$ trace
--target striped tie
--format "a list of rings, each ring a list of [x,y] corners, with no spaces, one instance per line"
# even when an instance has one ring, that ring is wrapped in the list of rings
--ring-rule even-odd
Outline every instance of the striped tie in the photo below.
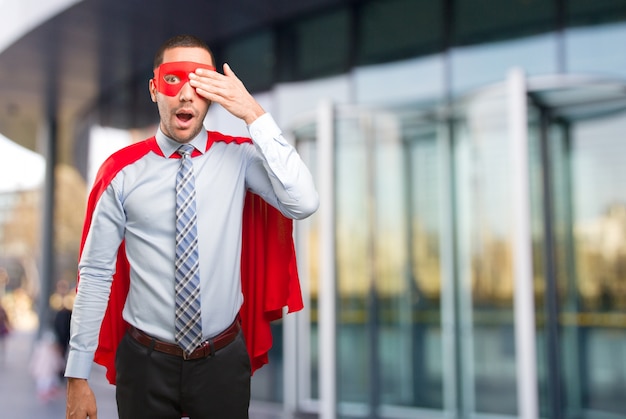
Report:
[[[175,298],[176,309],[175,314],[175,340],[188,356],[201,343],[202,339],[201,310],[199,283],[199,269],[198,244],[196,220],[195,183],[193,171],[193,165],[190,155],[194,148],[190,143],[179,146],[178,152],[182,157],[176,181],[176,223]]]

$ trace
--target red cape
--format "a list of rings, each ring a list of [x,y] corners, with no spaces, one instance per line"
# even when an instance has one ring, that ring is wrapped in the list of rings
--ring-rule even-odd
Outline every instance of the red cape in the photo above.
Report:
[[[270,322],[282,317],[284,306],[291,312],[301,310],[303,305],[292,235],[293,221],[285,217],[277,210],[269,205],[258,196],[248,192],[246,196],[243,217],[242,255],[241,260],[241,277],[244,302],[240,312],[244,334],[253,372],[268,362],[268,352],[272,345]],[[115,384],[115,355],[117,347],[129,326],[121,317],[129,287],[129,263],[126,256],[123,242],[118,251],[116,271],[113,277],[110,298],[100,331],[99,342],[94,361],[107,369],[106,376],[110,384]],[[89,197],[80,249],[81,255],[90,226],[93,212],[103,192],[120,170],[151,152],[163,155],[153,137],[116,152],[103,164],[98,173]],[[208,133],[207,151],[215,141],[234,142],[239,144],[252,141],[242,137],[230,137],[214,132]]]

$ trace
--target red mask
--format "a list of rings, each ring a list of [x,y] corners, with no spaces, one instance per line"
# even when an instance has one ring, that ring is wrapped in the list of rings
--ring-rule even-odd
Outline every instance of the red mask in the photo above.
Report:
[[[189,74],[195,72],[196,69],[201,68],[215,71],[215,67],[195,62],[182,61],[180,62],[168,62],[162,64],[154,70],[154,82],[158,91],[167,96],[176,96],[180,90],[189,80]]]

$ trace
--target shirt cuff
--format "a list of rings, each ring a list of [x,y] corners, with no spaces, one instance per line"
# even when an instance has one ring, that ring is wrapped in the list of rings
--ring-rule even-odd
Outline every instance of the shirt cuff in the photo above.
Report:
[[[254,143],[260,145],[263,149],[263,144],[270,141],[276,141],[281,144],[286,145],[287,143],[282,135],[282,131],[273,118],[270,113],[265,113],[249,125],[248,126],[248,130]]]
[[[88,379],[90,375],[91,369],[93,364],[94,354],[90,352],[83,352],[72,350],[70,350],[66,367],[65,373],[65,377],[79,378]]]

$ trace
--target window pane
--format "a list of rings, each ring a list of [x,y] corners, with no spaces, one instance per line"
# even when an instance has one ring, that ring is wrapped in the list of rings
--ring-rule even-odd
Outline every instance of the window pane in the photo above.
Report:
[[[415,122],[414,116],[405,118],[378,117],[376,129],[377,215],[377,280],[380,302],[379,333],[381,404],[385,405],[439,409],[443,409],[443,354],[441,320],[441,284],[440,231],[441,191],[439,187],[440,159],[437,138],[437,126],[433,123]]]
[[[340,404],[353,403],[367,406],[369,387],[372,381],[371,357],[372,353],[368,338],[368,323],[372,315],[368,310],[368,294],[372,283],[370,263],[371,253],[368,248],[371,231],[368,219],[368,210],[364,200],[367,195],[367,145],[360,131],[358,118],[337,120],[336,161],[336,222],[337,282],[338,293],[337,312],[337,377],[338,399]]]
[[[364,110],[355,114],[342,115],[337,121],[336,177],[337,221],[338,346],[337,368],[340,411],[347,416],[383,410],[428,408],[443,409],[443,343],[441,325],[440,210],[438,130],[435,122],[422,120],[409,111],[368,112]]]
[[[457,0],[453,15],[452,41],[454,45],[463,45],[535,34],[551,30],[556,24],[556,11],[555,2],[540,0]]]
[[[485,413],[501,415],[517,415],[517,379],[514,332],[513,303],[514,294],[511,226],[510,171],[509,147],[507,143],[506,104],[504,94],[490,92],[468,104],[464,109],[463,115],[456,128],[456,140],[455,149],[458,234],[458,266],[460,289],[459,304],[461,363],[460,377],[464,396],[464,408],[473,413]]]
[[[616,358],[623,361],[626,355],[626,292],[624,272],[626,256],[626,194],[621,182],[614,180],[626,177],[626,156],[623,135],[626,125],[625,113],[614,116],[576,123],[571,126],[571,180],[575,266],[563,304],[563,318],[566,337],[563,343],[563,356],[570,361],[566,366],[564,381],[568,394],[568,410],[575,412],[581,406],[591,412],[598,411],[621,415],[626,411],[626,400],[623,396],[624,383],[626,379],[626,367],[623,362],[615,362]],[[579,385],[572,381],[579,380]]]
[[[275,54],[274,56],[273,33],[269,29],[228,44],[224,51],[224,61],[228,63],[239,79],[241,79],[249,91],[255,91],[269,89],[274,81]],[[219,72],[223,69],[217,68]],[[218,67],[222,64],[218,62]]]
[[[360,38],[356,45],[357,51],[357,64],[368,64],[395,60],[438,51],[442,46],[443,1],[419,0],[375,0],[367,3],[363,6],[360,16]]]
[[[305,20],[297,24],[294,29],[295,43],[294,74],[296,79],[318,77],[345,72],[349,68],[351,32],[351,15],[348,9],[340,10]]]
[[[596,24],[613,21],[626,20],[626,0],[568,0],[566,9],[568,26]]]
[[[554,57],[554,53],[557,49],[557,36],[552,33],[538,36],[486,44],[455,48],[451,52],[452,74],[452,88],[455,93],[463,92],[486,84],[499,82],[505,78],[508,71],[513,67],[522,67],[529,76],[541,74],[549,74],[557,72],[557,61]]]
[[[565,39],[567,58],[566,69],[571,73],[607,74],[613,77],[626,77],[626,54],[616,53],[615,46],[626,44],[626,23],[621,22],[613,24],[574,28],[565,31]]]

